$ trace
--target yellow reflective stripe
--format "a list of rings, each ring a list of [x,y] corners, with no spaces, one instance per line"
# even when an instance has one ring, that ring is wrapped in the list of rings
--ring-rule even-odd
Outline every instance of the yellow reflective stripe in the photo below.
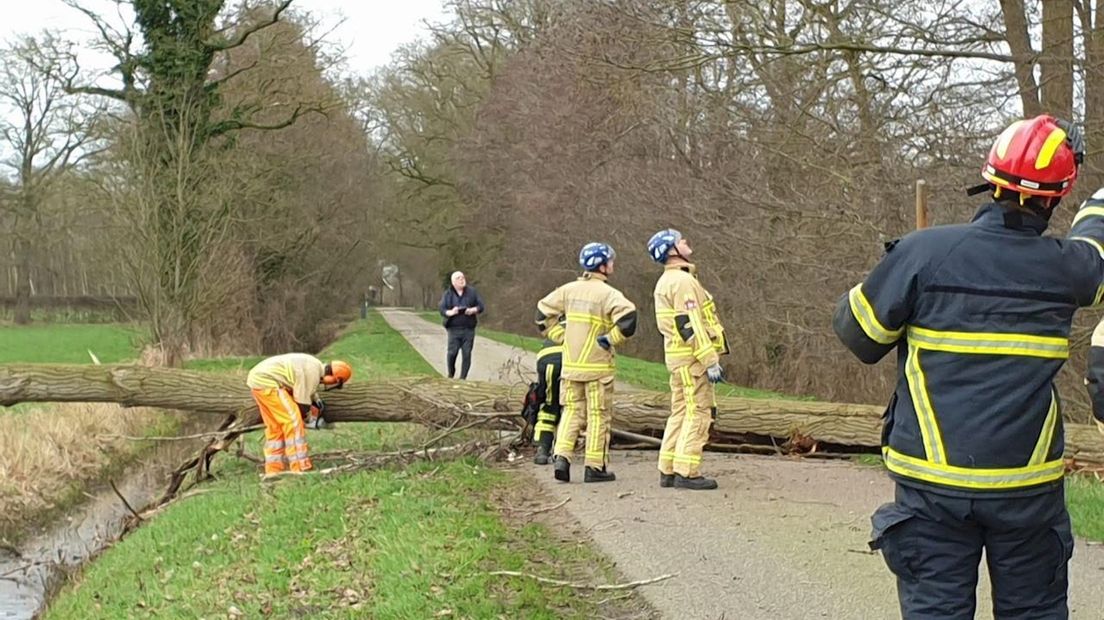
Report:
[[[1102,300],[1104,300],[1104,282],[1098,288],[1093,302],[1093,306],[1097,306],[1101,304]]]
[[[689,456],[681,455],[677,456],[673,459],[675,463],[694,464],[700,464],[702,460],[700,456]]]
[[[1066,359],[1069,355],[1067,338],[1029,335],[1030,334],[970,332],[940,331],[910,326],[907,335],[910,346],[928,350],[969,354],[1013,355],[1059,359]]]
[[[565,390],[567,396],[563,411],[563,416],[560,421],[556,436],[556,441],[555,452],[559,454],[571,455],[574,450],[574,438],[567,440],[568,430],[571,428],[572,420],[575,414],[576,406],[573,389],[569,388]]]
[[[1079,210],[1075,216],[1072,223],[1075,225],[1083,219],[1092,216],[1097,216],[1104,217],[1104,207],[1092,206],[1094,207],[1085,207]]]
[[[683,451],[687,444],[691,427],[696,411],[696,402],[694,396],[694,383],[688,367],[682,367],[678,369],[681,379],[684,398],[685,410],[684,418],[676,444],[675,457],[675,462],[684,462],[687,457]]]
[[[694,354],[700,360],[702,355],[711,352],[713,347],[701,315],[700,305],[694,297],[690,295],[686,295],[683,300],[688,304],[693,304],[695,307],[687,311],[694,334],[695,343]]]
[[[597,409],[596,391],[594,390],[595,382],[588,382],[584,384],[584,390],[586,413],[586,439],[584,447],[584,453],[587,458],[591,458],[596,450]]]
[[[587,334],[584,346],[578,357],[574,362],[574,364],[584,364],[589,358],[594,346],[596,346],[596,339],[601,326],[596,324],[592,324],[590,329]]]
[[[853,315],[866,335],[877,343],[884,344],[891,344],[897,341],[903,332],[903,327],[895,330],[889,330],[880,323],[870,303],[861,289],[862,284],[859,284],[852,288],[849,294],[850,307]]]
[[[1097,241],[1088,237],[1079,236],[1069,238],[1072,241],[1080,241],[1088,243],[1094,247],[1103,260],[1104,258],[1104,247]]]
[[[554,342],[561,341],[565,332],[565,328],[562,324],[557,324],[547,330],[546,337]]]
[[[942,485],[979,490],[990,490],[1028,487],[1060,479],[1064,473],[1064,463],[1062,459],[1015,468],[967,468],[933,463],[900,453],[887,446],[883,448],[883,456],[886,466],[890,471],[906,477]]]
[[[613,346],[617,346],[625,342],[627,339],[621,331],[619,327],[615,326],[609,331],[610,342]]]
[[[555,368],[551,363],[546,366],[545,376],[546,396],[545,403],[549,405],[553,405],[553,397],[556,395],[552,392],[555,388],[553,383]]]
[[[559,354],[563,352],[563,345],[557,345],[544,348],[540,350],[537,356],[538,360],[551,355]]]
[[[910,339],[906,367],[906,377],[914,408],[916,412],[923,440],[926,458],[934,463],[939,464],[945,463],[946,459],[938,423],[926,387],[926,379],[919,361],[919,350]]]
[[[567,322],[580,322],[589,323],[603,327],[605,327],[611,323],[603,317],[587,313],[577,312],[568,312],[566,316]]]
[[[576,362],[572,363],[564,363],[564,369],[592,369],[596,370],[605,369],[614,369],[615,365],[612,363],[589,363]]]
[[[674,308],[670,309],[656,309],[655,313],[657,317],[661,317],[665,318],[677,316],[683,312]]]
[[[1052,442],[1058,414],[1058,402],[1055,394],[1052,389],[1051,396],[1051,403],[1046,417],[1043,424],[1041,432],[1028,464],[1030,466],[1038,465],[1044,463],[1048,454],[1050,446]]]
[[[1041,148],[1035,162],[1035,170],[1042,170],[1046,168],[1050,165],[1054,155],[1059,147],[1065,142],[1067,135],[1065,131],[1059,128],[1055,128],[1050,133]]]

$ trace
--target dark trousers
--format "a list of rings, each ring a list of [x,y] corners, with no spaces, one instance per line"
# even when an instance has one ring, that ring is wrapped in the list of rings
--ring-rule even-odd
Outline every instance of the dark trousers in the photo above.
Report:
[[[1068,618],[1067,594],[1068,586],[1067,564],[1074,547],[1062,485],[1039,495],[1015,498],[963,498],[950,496],[897,484],[894,503],[883,504],[872,517],[873,530],[872,549],[880,549],[887,564],[896,577],[903,620],[974,619],[979,562],[984,548],[992,587],[994,617],[999,620],[1047,620]]]
[[[475,328],[466,327],[464,328],[452,328],[448,329],[447,367],[448,377],[453,378],[455,374],[455,365],[458,353],[462,352],[463,356],[460,379],[466,379],[471,365],[471,357],[475,334]]]

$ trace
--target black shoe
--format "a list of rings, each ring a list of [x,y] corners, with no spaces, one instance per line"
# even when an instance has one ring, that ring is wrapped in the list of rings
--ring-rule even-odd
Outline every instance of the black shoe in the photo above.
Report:
[[[597,469],[589,466],[585,468],[584,477],[584,483],[613,481],[617,478],[614,473],[606,470],[604,467],[601,469]]]
[[[570,462],[565,458],[561,456],[553,456],[554,474],[554,478],[559,481],[564,482],[570,482]]]
[[[673,486],[677,488],[682,488],[694,490],[711,490],[719,488],[716,480],[700,476],[690,478],[675,474],[674,477]]]
[[[660,487],[665,488],[669,488],[674,486],[675,474],[666,474],[660,473]]]
[[[543,446],[537,448],[537,452],[534,458],[534,463],[538,465],[547,465],[549,462],[549,454]]]

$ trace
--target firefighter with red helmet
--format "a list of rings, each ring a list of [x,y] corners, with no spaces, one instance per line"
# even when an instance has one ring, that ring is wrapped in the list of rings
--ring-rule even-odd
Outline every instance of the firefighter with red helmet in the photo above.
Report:
[[[1104,277],[1104,197],[1089,199],[1077,213],[1071,232],[1063,239],[1042,236],[1059,201],[1072,190],[1085,149],[1078,128],[1044,114],[1015,122],[999,135],[981,172],[986,183],[970,191],[992,196],[969,223],[919,230],[887,245],[885,254],[866,279],[841,297],[832,322],[839,338],[861,361],[871,365],[896,350],[899,378],[884,419],[883,461],[895,483],[895,501],[881,506],[872,517],[872,548],[879,549],[897,581],[903,618],[974,618],[978,565],[984,550],[991,579],[995,618],[1067,618],[1067,565],[1073,545],[1063,488],[1064,446],[1060,400],[1053,381],[1069,354],[1069,335],[1075,310],[1097,303]]]

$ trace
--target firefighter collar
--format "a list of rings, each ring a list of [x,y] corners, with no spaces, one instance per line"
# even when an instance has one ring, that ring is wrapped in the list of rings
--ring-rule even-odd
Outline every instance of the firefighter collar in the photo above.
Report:
[[[671,270],[675,269],[690,273],[692,275],[696,275],[697,268],[695,264],[687,262],[677,262],[679,263],[664,264],[665,270]]]
[[[1006,228],[1014,230],[1029,231],[1041,236],[1048,226],[1048,221],[1041,216],[1012,207],[1007,207],[998,202],[984,204],[975,214],[970,223],[992,228]]]
[[[589,280],[593,279],[605,282],[608,279],[607,276],[596,271],[591,272],[585,272],[578,280]]]

